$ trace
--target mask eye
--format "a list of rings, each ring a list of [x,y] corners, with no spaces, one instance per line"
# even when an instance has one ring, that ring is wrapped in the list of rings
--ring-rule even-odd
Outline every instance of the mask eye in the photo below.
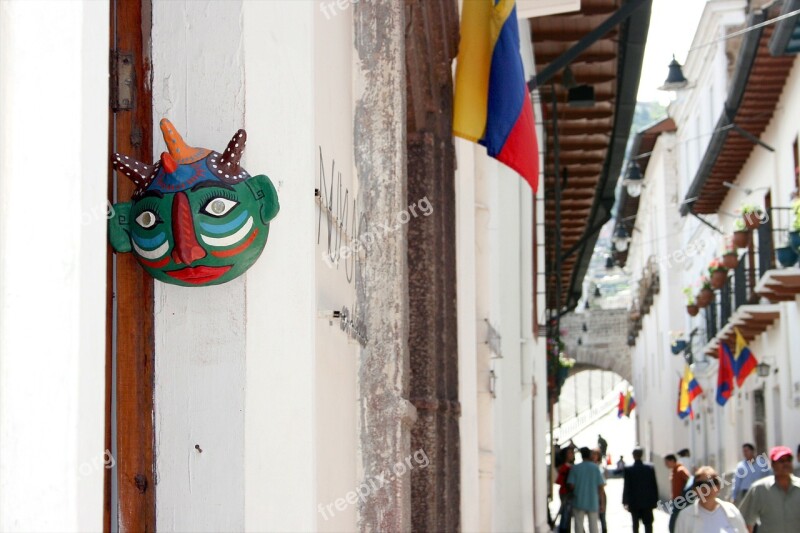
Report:
[[[221,217],[230,212],[230,211],[240,203],[223,197],[214,197],[205,204],[202,209],[205,213],[214,217]]]
[[[157,215],[153,211],[147,210],[141,213],[135,220],[141,227],[145,229],[149,229],[156,225],[160,221]]]

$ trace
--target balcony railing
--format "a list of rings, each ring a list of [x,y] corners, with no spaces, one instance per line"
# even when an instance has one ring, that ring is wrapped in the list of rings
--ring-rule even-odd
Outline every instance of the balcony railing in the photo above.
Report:
[[[770,270],[776,268],[775,259],[775,248],[782,246],[787,237],[790,225],[791,208],[776,207],[768,210],[768,218],[752,233],[749,247],[740,255],[737,267],[728,272],[728,278],[722,288],[716,291],[714,301],[705,308],[706,339],[709,343],[728,322],[737,309],[743,305],[758,303],[759,296],[754,290],[761,278]]]
[[[636,339],[643,326],[642,322],[644,317],[649,311],[654,302],[654,298],[660,291],[660,286],[659,267],[655,256],[651,256],[648,260],[643,270],[634,293],[633,301],[630,309],[629,320],[628,338],[627,342],[629,346],[635,345]]]

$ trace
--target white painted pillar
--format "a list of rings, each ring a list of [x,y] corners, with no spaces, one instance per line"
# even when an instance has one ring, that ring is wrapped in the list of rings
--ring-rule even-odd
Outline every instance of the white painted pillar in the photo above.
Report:
[[[103,508],[105,378],[106,202],[108,127],[108,2],[0,2],[0,270],[0,531],[101,531]]]
[[[246,275],[220,286],[187,288],[155,282],[155,415],[157,483],[156,522],[158,531],[240,531],[244,529],[244,421],[246,377]],[[158,125],[161,118],[168,116],[189,145],[222,151],[234,133],[245,125],[244,72],[241,0],[226,1],[154,2],[152,38],[153,56],[153,87],[154,155],[166,150]],[[244,167],[254,173],[261,170],[250,166],[250,152],[257,151],[263,140],[251,137],[244,155]]]
[[[314,79],[314,9],[320,9],[316,2],[245,1],[243,13],[246,78],[245,84],[248,140],[247,169],[268,174],[277,188],[282,211],[270,225],[269,241],[261,258],[247,273],[247,326],[244,455],[244,495],[245,531],[314,531],[321,520],[317,507],[315,448],[326,445],[325,435],[315,435],[315,265],[316,219],[313,196],[319,155],[315,141],[314,93],[326,89]]]
[[[476,314],[476,225],[474,144],[456,137],[455,142],[458,167],[456,177],[456,200],[457,272],[458,338],[459,360],[458,365],[459,379],[459,401],[462,409],[459,423],[461,480],[460,484],[461,530],[467,532],[480,530],[479,496],[479,465],[477,340],[478,318]]]

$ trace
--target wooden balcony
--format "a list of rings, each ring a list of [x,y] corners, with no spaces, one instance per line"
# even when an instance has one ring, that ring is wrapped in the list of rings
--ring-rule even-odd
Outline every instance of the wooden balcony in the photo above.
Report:
[[[735,328],[739,329],[747,340],[751,341],[762,333],[780,317],[780,307],[778,303],[784,301],[794,301],[800,291],[800,267],[782,268],[775,261],[776,243],[783,244],[788,232],[788,208],[773,208],[768,211],[769,219],[752,233],[750,246],[740,255],[738,267],[729,271],[725,285],[715,292],[715,299],[703,312],[707,343],[703,351],[710,356],[716,356],[719,342],[723,340],[731,344],[735,342]]]

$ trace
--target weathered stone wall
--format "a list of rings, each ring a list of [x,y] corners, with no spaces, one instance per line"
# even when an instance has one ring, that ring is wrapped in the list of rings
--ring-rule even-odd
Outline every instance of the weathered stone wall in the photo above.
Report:
[[[410,455],[410,429],[416,418],[416,411],[409,400],[407,227],[401,225],[397,230],[385,234],[379,246],[375,246],[356,274],[357,300],[361,316],[365,317],[368,342],[361,352],[359,376],[361,458],[365,483],[380,473],[390,473]],[[362,88],[355,107],[354,157],[363,209],[375,221],[393,221],[398,213],[407,209],[406,148],[405,10],[402,3],[390,0],[354,3],[354,42],[358,57],[355,86]],[[359,506],[360,531],[410,531],[410,480],[408,474],[391,479]]]
[[[561,328],[565,345],[565,353],[577,361],[574,372],[587,367],[614,371],[630,382],[632,373],[630,349],[627,345],[628,319],[628,309],[593,309],[578,313],[570,313],[561,319]],[[582,331],[585,323],[587,331]]]

